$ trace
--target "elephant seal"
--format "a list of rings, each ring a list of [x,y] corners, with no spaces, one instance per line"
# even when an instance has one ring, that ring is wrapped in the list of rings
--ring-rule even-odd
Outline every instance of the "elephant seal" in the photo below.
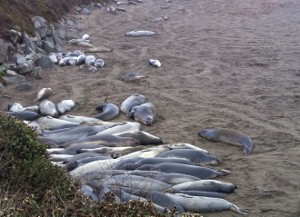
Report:
[[[56,117],[58,116],[58,111],[57,113],[56,107],[54,103],[48,100],[46,100],[42,101],[39,105],[40,112],[42,115]]]
[[[119,108],[118,106],[112,103],[102,103],[96,107],[96,110],[101,112],[93,117],[104,121],[106,121],[111,120],[117,117],[119,114],[120,113]]]
[[[99,155],[97,156],[84,158],[84,159],[79,160],[71,162],[65,165],[64,168],[65,169],[68,171],[71,171],[82,165],[87,164],[85,163],[89,163],[94,161],[103,160],[111,159],[111,157],[107,156]]]
[[[138,31],[132,31],[125,33],[125,36],[133,37],[137,37],[152,36],[156,34],[156,33],[152,31],[140,30]]]
[[[149,126],[153,124],[156,113],[156,109],[154,105],[152,103],[148,102],[146,103],[144,103],[138,106],[135,106],[130,110],[129,117],[134,117],[135,120],[145,125]]]
[[[95,134],[97,135],[93,135],[89,136],[73,141],[70,143],[65,143],[61,145],[61,147],[68,148],[72,146],[77,145],[82,148],[79,149],[88,149],[83,146],[86,145],[91,145],[93,144],[102,145],[98,147],[93,147],[95,148],[104,147],[102,146],[108,147],[125,147],[129,146],[131,147],[138,146],[139,142],[132,138],[128,137],[121,137],[109,134],[99,135]],[[78,150],[75,151],[78,152]],[[88,148],[91,149],[93,148]]]
[[[216,164],[220,163],[220,160],[216,157],[205,152],[200,151],[196,150],[188,149],[177,149],[175,150],[171,150],[160,154],[158,157],[165,158],[173,158],[186,159],[193,163],[198,164],[206,163],[211,164]]]
[[[76,61],[76,65],[80,65],[84,64],[86,59],[86,55],[85,54],[81,54],[77,57]]]
[[[221,129],[207,129],[201,130],[198,134],[198,136],[200,136],[212,141],[219,142],[223,142],[234,145],[243,146],[244,150],[243,151],[245,155],[248,155],[252,153],[254,146],[252,141],[250,137],[247,135],[243,133],[235,131],[236,130],[225,129],[219,128]]]
[[[20,103],[16,102],[12,104],[8,104],[8,111],[11,112],[16,112],[20,111],[24,108]]]
[[[107,129],[101,132],[97,133],[97,135],[110,135],[124,132],[135,131],[139,131],[141,128],[140,124],[136,122],[125,122],[121,124],[118,124]]]
[[[159,68],[161,65],[160,61],[156,59],[150,59],[149,62],[149,64],[157,68]]]
[[[181,191],[181,190],[179,191],[173,190],[172,194],[173,193],[180,193],[189,195],[194,196],[200,196],[216,198],[220,198],[224,199],[226,195],[225,193],[222,193],[210,191],[193,190],[185,190]]]
[[[30,106],[22,108],[21,112],[22,111],[32,111],[38,113],[39,113],[39,107],[37,106]]]
[[[182,205],[186,212],[199,213],[203,213],[219,211],[231,210],[239,214],[241,214],[245,215],[246,213],[245,211],[239,208],[235,205],[224,199],[218,198],[207,197],[197,196],[192,196],[185,194],[178,193],[174,194],[168,193],[164,193],[167,195],[176,200]]]
[[[134,94],[130,96],[122,102],[122,103],[120,107],[121,111],[126,115],[129,115],[131,109],[135,106],[140,105],[145,102],[145,96],[140,94],[136,94],[138,93]]]
[[[60,101],[57,105],[57,109],[60,114],[64,114],[65,112],[69,111],[75,107],[75,102],[73,100],[69,99],[70,100],[64,100]]]
[[[162,139],[144,131],[128,131],[130,132],[126,132],[115,134],[113,135],[117,135],[123,137],[131,137],[135,139],[140,142],[140,145],[159,145],[163,144],[163,140]]]
[[[76,127],[80,125],[79,123],[76,123],[59,119],[51,117],[52,116],[45,116],[47,117],[42,117],[36,120],[37,124],[39,124],[43,130],[52,130],[63,129],[72,127]]]
[[[32,121],[37,119],[41,116],[37,113],[32,111],[20,111],[16,112],[8,112],[8,115],[13,116],[21,120]]]
[[[85,64],[88,65],[94,65],[95,61],[96,61],[96,57],[93,55],[87,55],[85,59]]]
[[[37,99],[35,100],[40,101],[47,98],[53,94],[53,92],[51,88],[43,88],[39,91],[38,91],[37,95]]]
[[[143,75],[142,73],[134,72],[128,72],[127,74],[121,77],[120,76],[120,80],[127,82],[131,82],[135,81],[148,77],[147,75]]]
[[[96,59],[94,63],[94,66],[97,68],[103,68],[105,63],[104,64],[104,60],[100,59]]]
[[[201,179],[211,178],[230,174],[230,172],[225,170],[217,170],[205,167],[189,165],[176,163],[162,163],[153,165],[149,164],[145,164],[138,168],[140,170],[155,170],[164,172],[169,173],[180,173],[197,177]]]
[[[183,183],[176,185],[175,185],[172,187],[176,190],[185,191],[195,191],[195,190],[219,192],[220,193],[232,193],[237,187],[235,184],[227,182],[224,182],[216,180],[199,180],[195,181],[192,181]]]

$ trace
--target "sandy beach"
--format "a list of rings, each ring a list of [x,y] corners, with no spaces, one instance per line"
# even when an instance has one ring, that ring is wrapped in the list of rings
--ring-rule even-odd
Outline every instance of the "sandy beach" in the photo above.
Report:
[[[76,25],[80,37],[86,33],[90,35],[93,46],[104,46],[112,48],[113,52],[96,54],[105,61],[105,67],[94,73],[71,66],[61,67],[57,66],[52,70],[44,71],[41,80],[27,79],[33,86],[33,91],[19,93],[12,85],[3,89],[3,93],[12,97],[12,99],[1,98],[0,109],[5,112],[8,103],[19,102],[25,106],[35,105],[36,91],[44,87],[51,87],[55,94],[49,99],[56,103],[63,99],[72,99],[80,104],[69,114],[91,116],[96,114],[95,107],[107,97],[108,101],[119,105],[129,96],[134,93],[141,93],[156,106],[158,114],[155,122],[151,127],[142,126],[144,130],[160,137],[167,143],[185,142],[196,145],[207,150],[221,159],[223,163],[215,167],[230,170],[233,174],[217,179],[235,183],[238,187],[235,193],[228,195],[226,199],[249,211],[248,217],[300,217],[300,211],[300,43],[300,2],[295,0],[240,1],[236,0],[174,0],[168,4],[163,0],[145,0],[142,4],[121,6],[128,12],[120,12],[116,15],[107,13],[105,8],[94,10],[91,16],[81,16]],[[197,132],[205,128],[227,128],[243,132],[251,137],[255,145],[254,154],[247,156],[243,155],[242,148],[222,143],[213,143],[197,136]],[[132,83],[121,81],[120,77],[131,71],[143,73],[149,77]],[[156,32],[154,36],[137,38],[125,37],[124,33],[133,30],[148,30]],[[228,211],[224,212],[203,214],[208,217],[226,217],[238,215]],[[163,64],[160,68],[151,67],[147,61],[152,58],[157,59]],[[68,46],[65,40],[64,52],[83,48]],[[168,20],[155,22],[151,19],[161,16],[168,16]],[[115,121],[128,120],[124,115],[120,115]]]

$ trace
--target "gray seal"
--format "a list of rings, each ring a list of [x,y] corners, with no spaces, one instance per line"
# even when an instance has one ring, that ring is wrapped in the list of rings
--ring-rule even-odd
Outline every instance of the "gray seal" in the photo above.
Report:
[[[138,106],[134,106],[131,110],[129,114],[129,117],[134,117],[135,120],[145,125],[149,126],[153,124],[155,116],[156,116],[156,109],[154,105],[152,103],[148,102],[146,103],[144,103]]]
[[[231,210],[239,214],[244,214],[245,216],[246,212],[230,202],[224,199],[218,198],[207,197],[197,196],[193,196],[185,194],[178,193],[174,194],[167,193],[165,194],[176,200],[180,203],[187,212],[203,213],[220,211]]]
[[[131,109],[135,106],[140,105],[145,102],[145,96],[140,94],[133,94],[123,101],[120,107],[121,111],[126,115],[129,115]]]
[[[101,112],[93,117],[104,121],[106,121],[111,120],[117,117],[119,114],[120,113],[119,108],[118,106],[112,103],[102,103],[96,107],[96,110]]]
[[[243,151],[245,155],[248,155],[252,153],[254,146],[252,141],[250,137],[247,135],[243,133],[235,131],[236,130],[225,129],[219,128],[221,129],[205,129],[199,132],[198,135],[212,141],[219,142],[223,142],[234,145],[243,146],[244,150]]]
[[[32,111],[20,111],[16,112],[8,112],[8,115],[13,116],[21,120],[32,121],[37,119],[41,116],[37,113]]]
[[[120,76],[120,80],[127,82],[132,82],[140,80],[144,78],[148,77],[148,76],[138,72],[128,72],[127,74],[121,77]]]
[[[57,113],[56,107],[54,103],[48,100],[46,100],[42,101],[39,105],[40,113],[43,115],[47,116],[56,117],[58,116],[58,111]]]
[[[164,143],[162,139],[158,137],[144,131],[129,131],[131,132],[126,132],[115,134],[116,135],[123,137],[131,137],[135,139],[140,142],[140,145],[160,145]]]
[[[199,166],[190,165],[175,163],[162,163],[154,165],[149,164],[145,164],[137,169],[142,170],[156,170],[168,173],[180,173],[197,177],[201,179],[212,178],[216,177],[230,174],[230,172],[225,170],[217,170],[205,167]]]
[[[236,185],[232,183],[219,181],[215,180],[198,180],[196,181],[192,181],[183,183],[176,185],[175,185],[172,187],[176,190],[185,191],[193,191],[197,190],[206,191],[210,191],[222,193],[232,193],[237,187]]]
[[[206,163],[211,164],[216,164],[220,163],[220,160],[216,157],[205,152],[200,151],[191,149],[179,149],[175,150],[172,150],[162,153],[156,157],[169,158],[179,158],[186,159],[196,164]]]

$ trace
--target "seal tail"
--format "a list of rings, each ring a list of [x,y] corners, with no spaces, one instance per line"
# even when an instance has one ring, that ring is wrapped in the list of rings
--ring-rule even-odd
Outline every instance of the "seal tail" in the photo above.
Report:
[[[247,214],[246,210],[242,209],[241,209],[235,205],[233,203],[230,208],[230,210],[231,210],[237,213],[242,215],[246,215]]]

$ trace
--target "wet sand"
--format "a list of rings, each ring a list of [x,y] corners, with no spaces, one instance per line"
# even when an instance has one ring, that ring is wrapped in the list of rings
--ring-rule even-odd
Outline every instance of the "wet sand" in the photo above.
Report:
[[[174,0],[170,3],[160,0],[146,0],[143,4],[124,6],[127,10],[116,15],[108,14],[105,9],[95,10],[91,16],[84,16],[77,22],[78,36],[89,33],[94,46],[108,46],[115,50],[110,53],[103,53],[96,55],[105,61],[106,67],[95,73],[79,70],[78,67],[58,67],[53,70],[45,71],[41,80],[28,79],[33,85],[33,91],[19,94],[12,85],[4,89],[3,93],[10,95],[12,99],[1,98],[1,110],[5,110],[8,103],[17,101],[26,106],[33,105],[38,90],[44,87],[51,87],[56,94],[49,99],[56,103],[63,99],[71,98],[81,104],[69,114],[90,116],[96,114],[95,107],[107,97],[108,101],[120,105],[124,99],[136,92],[144,95],[157,106],[158,116],[154,125],[149,127],[143,126],[143,130],[163,138],[165,142],[188,142],[203,148],[222,159],[223,163],[217,167],[230,170],[233,174],[218,179],[235,183],[239,186],[236,192],[225,197],[240,207],[249,209],[249,216],[300,216],[300,84],[300,3],[295,0],[284,1],[274,0],[263,1],[257,0],[248,1],[228,0],[213,1],[209,0]],[[238,130],[250,136],[256,146],[253,155],[243,156],[242,148],[221,143],[213,143],[197,136],[197,131],[209,127],[220,127]],[[142,72],[149,77],[137,82],[127,84],[118,78],[129,71]],[[132,30],[153,30],[158,34],[152,37],[140,38],[125,37],[124,33]],[[161,61],[162,68],[154,68],[147,63],[152,57]],[[221,216],[238,216],[230,211],[203,215],[212,217]],[[168,16],[170,20],[155,22],[148,20],[160,16]],[[65,51],[76,50],[76,47],[68,47],[65,41]],[[115,121],[129,119],[122,115]]]

